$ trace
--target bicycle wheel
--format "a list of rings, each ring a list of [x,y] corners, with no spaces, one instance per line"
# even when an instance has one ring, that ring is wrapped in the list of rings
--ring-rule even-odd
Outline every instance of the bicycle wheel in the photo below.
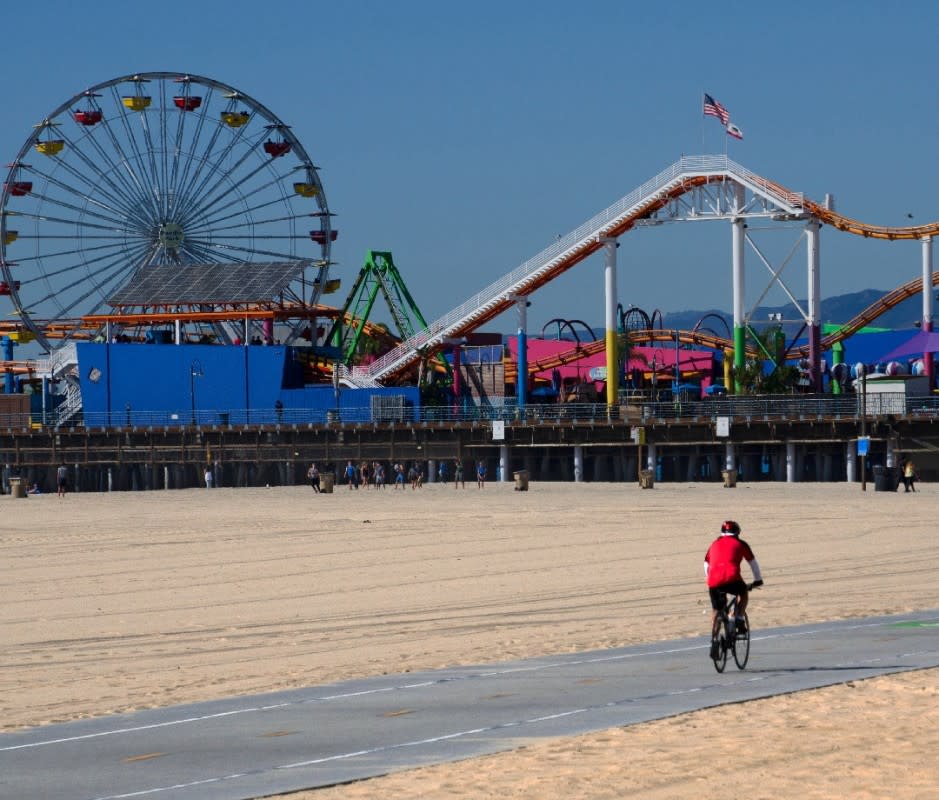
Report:
[[[738,624],[735,640],[733,647],[734,660],[739,670],[743,670],[746,666],[748,661],[750,648],[750,634],[749,621],[745,612],[742,616],[744,624],[744,632],[740,632],[740,627]]]
[[[724,624],[720,616],[715,621],[712,629],[711,648],[710,652],[713,663],[717,672],[722,673],[726,666],[728,649],[724,631]]]

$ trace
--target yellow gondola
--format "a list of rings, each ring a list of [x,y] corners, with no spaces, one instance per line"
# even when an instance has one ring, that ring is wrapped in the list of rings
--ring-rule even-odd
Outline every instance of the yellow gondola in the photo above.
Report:
[[[250,117],[249,113],[246,111],[237,112],[228,111],[224,112],[221,112],[221,118],[224,123],[230,127],[237,128],[243,126],[249,121]]]
[[[42,154],[49,156],[54,156],[59,154],[64,148],[65,142],[61,139],[57,139],[53,140],[48,140],[37,142],[35,145],[36,150]]]
[[[341,279],[337,278],[327,280],[323,292],[325,294],[331,294],[337,291],[340,287],[341,283]]]
[[[122,98],[123,105],[132,111],[139,112],[149,107],[151,103],[151,97],[139,95],[132,96],[126,96]]]
[[[308,198],[315,197],[318,193],[318,188],[313,184],[302,182],[297,182],[293,185],[295,193],[303,197]]]
[[[17,240],[18,236],[18,231],[14,230],[7,230],[4,234],[4,244],[8,245],[12,243]]]

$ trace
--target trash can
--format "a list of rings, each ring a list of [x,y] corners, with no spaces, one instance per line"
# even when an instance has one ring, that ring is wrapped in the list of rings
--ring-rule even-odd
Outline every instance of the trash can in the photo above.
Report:
[[[529,472],[526,470],[520,470],[513,473],[515,481],[515,491],[528,491],[529,485]]]
[[[896,469],[889,469],[881,465],[874,465],[872,469],[874,478],[874,487],[875,491],[896,491],[898,484],[898,478]]]
[[[738,473],[736,469],[730,469],[728,470],[723,470],[722,473],[724,483],[723,484],[725,488],[736,488]]]
[[[13,477],[9,477],[10,493],[13,498],[25,498],[26,496],[25,487],[21,477]]]
[[[654,472],[651,470],[641,470],[639,473],[639,484],[641,489],[649,489],[654,488]]]
[[[320,474],[320,489],[321,493],[333,493],[335,480],[335,474],[331,472],[324,472]]]

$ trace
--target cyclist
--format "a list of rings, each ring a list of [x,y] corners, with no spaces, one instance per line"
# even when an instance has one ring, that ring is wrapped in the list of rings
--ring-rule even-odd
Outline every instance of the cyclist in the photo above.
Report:
[[[747,585],[742,578],[740,567],[741,561],[746,560],[754,577],[754,586],[759,586],[763,584],[759,565],[749,545],[740,538],[741,528],[736,521],[728,520],[722,523],[720,536],[711,543],[704,560],[704,570],[707,581],[712,608],[712,629],[718,613],[721,593],[737,595],[737,616],[735,622],[738,631],[743,631],[743,615],[747,607],[748,595]]]

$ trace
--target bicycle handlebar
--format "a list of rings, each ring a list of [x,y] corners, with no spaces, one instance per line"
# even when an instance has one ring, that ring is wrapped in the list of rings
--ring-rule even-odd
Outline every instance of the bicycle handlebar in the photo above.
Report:
[[[763,586],[763,580],[758,580],[760,581],[755,581],[747,585],[748,590],[752,590],[759,587]]]

